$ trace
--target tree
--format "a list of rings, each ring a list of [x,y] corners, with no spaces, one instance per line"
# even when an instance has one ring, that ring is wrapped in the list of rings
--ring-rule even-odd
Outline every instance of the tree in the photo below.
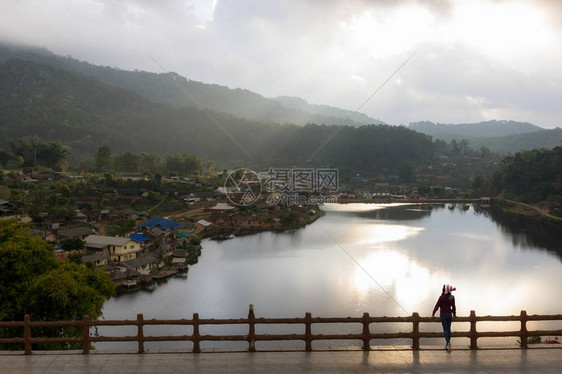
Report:
[[[464,139],[462,139],[458,144],[458,146],[463,155],[467,153],[469,149],[470,149],[468,140]]]
[[[211,160],[207,160],[205,164],[207,173],[208,173],[211,175],[216,175],[217,171],[217,165],[215,161]]]
[[[24,161],[23,166],[26,167],[36,167],[39,165],[59,170],[61,162],[67,158],[70,154],[69,149],[59,142],[45,142],[38,137],[32,136],[34,137],[24,137],[19,139],[18,142],[10,141],[10,146],[14,155],[22,157]]]
[[[72,251],[79,251],[84,249],[85,247],[85,242],[79,238],[69,238],[61,241],[61,243],[60,247],[65,251],[71,252]]]
[[[166,170],[169,172],[175,172],[182,175],[186,175],[199,174],[202,169],[201,161],[197,156],[184,154],[185,155],[181,155],[177,153],[174,155],[166,157]]]
[[[134,153],[128,151],[123,153],[118,154],[114,159],[114,166],[116,170],[126,172],[135,172],[139,170],[140,160],[140,156]]]
[[[152,154],[142,153],[140,156],[140,167],[141,171],[151,173],[155,173],[158,169],[160,166],[161,160],[159,155],[157,154]]]
[[[450,141],[451,152],[454,154],[459,154],[461,150],[460,149],[458,145],[456,140],[454,139]]]
[[[8,163],[14,156],[10,153],[1,148],[0,149],[0,167],[7,167]]]
[[[108,146],[103,146],[99,148],[95,155],[95,165],[98,170],[104,171],[108,169],[109,169],[110,165],[111,157],[111,151]]]
[[[68,320],[79,318],[86,314],[94,319],[101,316],[103,303],[114,294],[114,286],[106,273],[56,259],[53,247],[39,237],[25,234],[26,227],[13,220],[2,220],[0,226],[0,320],[5,321],[22,320],[25,314],[29,314],[34,321],[45,321]],[[65,327],[63,328],[45,328],[37,332],[38,336],[52,337],[74,335],[80,335],[81,327]],[[0,329],[0,337],[22,336],[22,331],[18,328]],[[54,349],[78,347],[77,343],[69,344],[61,343],[44,347]],[[0,344],[0,348],[5,348],[5,345]]]
[[[29,313],[34,320],[58,320],[79,319],[86,315],[96,319],[102,315],[102,309],[105,299],[114,294],[114,285],[104,272],[92,270],[64,260],[55,268],[34,278],[24,296],[25,302],[21,307]]]
[[[400,163],[399,168],[399,172],[400,180],[404,183],[409,183],[413,182],[415,178],[414,173],[414,167],[412,163],[404,161]]]

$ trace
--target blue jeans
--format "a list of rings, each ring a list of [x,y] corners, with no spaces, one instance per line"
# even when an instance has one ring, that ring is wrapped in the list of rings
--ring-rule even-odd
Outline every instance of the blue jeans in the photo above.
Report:
[[[442,324],[445,338],[447,343],[450,343],[451,331],[452,315],[440,315],[440,319]]]

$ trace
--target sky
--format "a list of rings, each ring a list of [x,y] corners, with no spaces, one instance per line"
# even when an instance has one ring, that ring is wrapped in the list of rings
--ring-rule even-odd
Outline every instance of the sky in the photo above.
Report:
[[[44,47],[55,53],[100,65],[157,72],[174,71],[192,80],[251,90],[267,97],[296,96],[315,104],[325,104],[363,112],[394,126],[422,120],[444,123],[480,122],[493,119],[524,121],[546,128],[562,127],[562,1],[552,0],[425,0],[349,0],[345,1],[333,0],[153,0],[0,0],[0,40]]]

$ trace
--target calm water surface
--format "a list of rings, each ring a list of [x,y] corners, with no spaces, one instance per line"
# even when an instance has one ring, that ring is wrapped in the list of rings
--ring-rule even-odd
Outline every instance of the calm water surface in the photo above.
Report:
[[[322,207],[326,214],[314,223],[298,230],[279,233],[267,232],[220,242],[204,239],[202,255],[198,264],[191,266],[187,278],[172,278],[152,289],[121,295],[110,300],[104,305],[104,319],[135,319],[137,313],[143,313],[145,318],[190,318],[195,311],[203,318],[241,318],[247,316],[248,304],[254,304],[257,317],[300,317],[309,311],[314,316],[360,316],[364,311],[376,316],[402,316],[417,312],[424,316],[430,315],[443,284],[448,283],[456,287],[457,314],[464,316],[474,309],[478,315],[516,315],[523,309],[532,314],[557,314],[562,312],[562,302],[559,277],[562,272],[561,256],[514,235],[486,215],[475,211],[472,207],[447,206],[350,204],[329,204]],[[158,333],[168,333],[171,329],[160,329]],[[224,328],[218,332],[233,332]],[[106,344],[101,348],[114,347]]]

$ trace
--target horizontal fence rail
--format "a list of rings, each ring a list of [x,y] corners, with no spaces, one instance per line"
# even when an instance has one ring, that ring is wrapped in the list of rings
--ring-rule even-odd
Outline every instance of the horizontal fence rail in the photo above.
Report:
[[[412,349],[419,350],[421,338],[439,338],[444,336],[442,332],[420,332],[420,323],[440,323],[440,319],[435,317],[420,317],[417,312],[407,317],[371,317],[367,312],[361,317],[329,318],[313,317],[307,312],[304,318],[255,318],[252,305],[250,310],[247,318],[233,319],[200,319],[198,313],[194,313],[192,319],[159,320],[155,319],[144,320],[143,314],[138,314],[136,320],[90,320],[87,315],[80,320],[47,322],[31,321],[30,316],[26,315],[23,321],[0,322],[0,328],[23,327],[24,332],[23,337],[0,338],[0,343],[23,343],[25,354],[32,354],[32,344],[45,343],[81,343],[83,353],[88,355],[92,342],[138,342],[138,353],[145,353],[144,342],[181,341],[189,341],[193,343],[192,353],[201,353],[200,343],[206,341],[246,341],[250,352],[255,352],[255,343],[259,341],[304,341],[306,351],[312,351],[312,342],[324,340],[358,340],[363,342],[362,348],[367,351],[371,349],[370,343],[372,339],[412,339]],[[451,337],[465,337],[470,339],[470,349],[477,349],[477,339],[484,337],[518,337],[522,348],[527,349],[527,338],[534,336],[553,336],[562,335],[562,329],[554,330],[541,330],[527,331],[527,321],[562,321],[562,315],[529,315],[523,310],[520,315],[504,316],[476,316],[475,311],[471,311],[469,317],[455,317],[454,322],[470,323],[470,331],[453,331]],[[313,324],[341,324],[353,323],[362,325],[362,333],[334,334],[312,334]],[[66,326],[83,327],[81,336],[57,337],[32,337],[32,329],[43,327],[64,327]],[[165,325],[192,326],[193,330],[191,335],[145,336],[144,326]],[[207,325],[248,325],[248,333],[244,335],[202,335],[199,327]],[[98,326],[137,326],[137,334],[126,336],[91,336],[89,328]],[[256,325],[269,325],[304,325],[304,334],[255,334]],[[520,329],[513,331],[477,331],[477,322],[508,322],[515,321],[520,322]],[[412,323],[412,329],[406,332],[380,333],[371,332],[370,325],[384,323]]]

